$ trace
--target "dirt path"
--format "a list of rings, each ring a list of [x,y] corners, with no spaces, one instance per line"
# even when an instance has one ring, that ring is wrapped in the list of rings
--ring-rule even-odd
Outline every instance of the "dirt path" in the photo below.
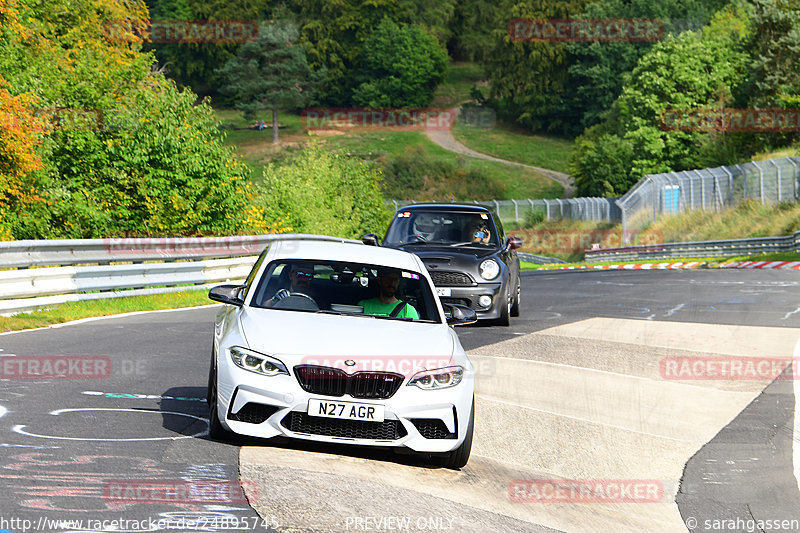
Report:
[[[575,190],[572,179],[568,174],[521,163],[501,159],[475,151],[467,147],[454,138],[450,130],[428,130],[426,133],[429,139],[441,147],[445,149],[462,155],[523,167],[534,170],[560,183],[564,188],[563,198],[570,198],[574,196]]]

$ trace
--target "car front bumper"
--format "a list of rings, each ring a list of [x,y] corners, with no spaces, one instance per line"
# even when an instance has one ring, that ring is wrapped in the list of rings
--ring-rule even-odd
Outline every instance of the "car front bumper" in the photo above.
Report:
[[[391,398],[379,400],[353,398],[348,395],[336,397],[306,392],[301,387],[291,368],[291,375],[265,376],[239,368],[232,363],[228,357],[221,356],[218,362],[218,411],[222,425],[234,433],[262,438],[279,436],[323,442],[374,446],[405,447],[417,452],[437,453],[451,451],[459,446],[465,438],[472,404],[474,382],[472,371],[467,371],[459,385],[441,390],[424,390],[407,385],[408,377]],[[311,416],[307,414],[309,402],[312,398],[327,401],[335,401],[384,406],[384,422],[353,421]]]
[[[505,299],[507,294],[506,285],[504,281],[491,283],[481,283],[471,286],[452,286],[454,287],[437,286],[436,288],[442,303],[449,303],[465,305],[475,310],[478,320],[496,319],[500,317],[503,307],[508,304]],[[489,296],[492,300],[489,307],[482,307],[478,305],[479,298],[484,295]],[[450,295],[442,296],[440,290],[445,289]]]

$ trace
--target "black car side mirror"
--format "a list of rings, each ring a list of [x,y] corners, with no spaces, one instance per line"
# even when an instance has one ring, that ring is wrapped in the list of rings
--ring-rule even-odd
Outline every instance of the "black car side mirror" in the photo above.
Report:
[[[362,241],[365,245],[376,246],[380,246],[378,236],[372,233],[371,233],[363,235],[362,237]]]
[[[453,326],[470,324],[477,322],[477,316],[475,311],[469,307],[457,304],[443,304],[444,307],[450,309],[450,316],[446,316],[447,324]]]
[[[240,292],[245,286],[241,285],[222,285],[211,288],[208,297],[212,300],[223,303],[241,307],[244,302],[239,296]]]

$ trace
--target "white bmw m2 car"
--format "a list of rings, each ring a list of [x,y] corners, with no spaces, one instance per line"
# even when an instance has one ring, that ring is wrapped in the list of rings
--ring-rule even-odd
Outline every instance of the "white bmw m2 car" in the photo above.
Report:
[[[208,388],[210,437],[224,440],[236,434],[265,438],[279,436],[333,443],[404,448],[430,457],[443,466],[458,469],[467,463],[472,445],[474,370],[451,326],[476,321],[475,312],[467,307],[441,304],[425,267],[418,257],[407,252],[354,243],[313,240],[276,239],[263,251],[243,285],[221,285],[210,290],[209,298],[226,304],[217,314]]]

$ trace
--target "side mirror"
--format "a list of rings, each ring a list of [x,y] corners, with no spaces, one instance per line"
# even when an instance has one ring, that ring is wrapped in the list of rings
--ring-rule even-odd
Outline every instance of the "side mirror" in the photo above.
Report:
[[[449,308],[450,312],[450,316],[447,316],[447,324],[453,326],[470,324],[477,322],[477,316],[475,311],[471,308],[466,306],[455,304],[443,304],[444,308]]]
[[[509,250],[514,250],[518,249],[522,246],[523,242],[521,238],[514,236],[510,236],[507,240],[506,245]]]
[[[223,303],[238,306],[242,306],[244,302],[239,296],[240,292],[245,286],[241,285],[222,285],[211,288],[208,297],[212,300]]]
[[[370,234],[366,234],[362,237],[362,241],[365,245],[376,246],[380,246],[378,236],[372,233],[368,233]]]

